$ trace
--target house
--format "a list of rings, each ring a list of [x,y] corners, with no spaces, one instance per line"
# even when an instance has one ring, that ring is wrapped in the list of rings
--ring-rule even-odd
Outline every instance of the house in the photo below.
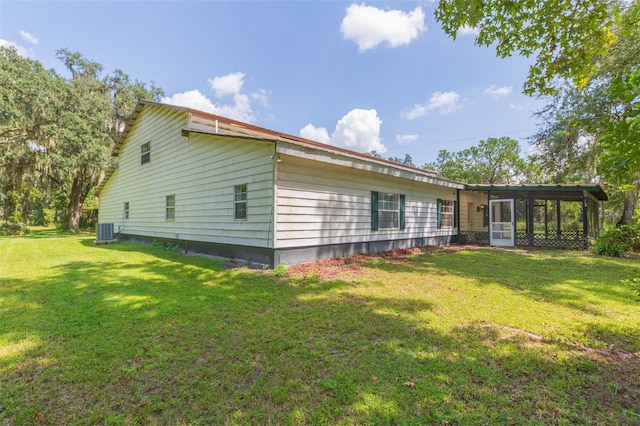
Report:
[[[458,194],[464,185],[439,178],[431,171],[407,166],[344,149],[269,130],[188,108],[143,101],[138,106],[113,150],[116,166],[109,170],[99,189],[99,223],[112,223],[120,239],[145,242],[170,241],[189,251],[249,260],[274,266],[282,263],[293,264],[360,252],[377,252],[397,248],[451,243],[457,237],[456,208]]]
[[[571,186],[558,191],[550,186],[531,198],[532,186],[517,188],[471,186],[439,178],[434,172],[404,165],[333,146],[274,131],[188,108],[141,100],[113,150],[114,164],[99,187],[99,224],[112,224],[119,239],[144,242],[169,241],[187,251],[248,260],[273,266],[306,262],[360,252],[369,253],[401,248],[452,243],[457,240],[505,245],[516,245],[540,241],[538,221],[534,221],[534,214],[541,212],[533,204],[540,198],[580,203],[582,223],[597,217],[598,201],[607,197],[600,185]],[[582,233],[551,235],[558,241],[579,239],[582,245],[589,234],[597,230],[597,226],[582,225]],[[528,191],[522,215],[522,193]]]

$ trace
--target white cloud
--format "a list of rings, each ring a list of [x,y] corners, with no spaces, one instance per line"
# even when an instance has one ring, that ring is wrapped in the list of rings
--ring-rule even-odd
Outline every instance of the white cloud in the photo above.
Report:
[[[512,92],[513,88],[513,86],[506,86],[498,87],[494,84],[492,84],[492,85],[486,88],[483,93],[491,96],[494,98],[504,97],[508,95]]]
[[[444,115],[452,112],[463,107],[460,102],[460,95],[454,91],[446,92],[435,91],[431,96],[427,102],[423,104],[416,104],[408,111],[402,114],[405,119],[412,120],[424,116],[434,111],[436,111]]]
[[[416,134],[407,134],[403,135],[397,134],[395,137],[396,141],[401,145],[410,143],[418,139],[420,135]]]
[[[9,41],[1,39],[0,40],[0,47],[11,48],[15,48],[15,49],[19,55],[24,57],[27,58],[32,58],[35,56],[32,51],[21,46],[14,42]]]
[[[426,104],[415,104],[410,110],[403,113],[403,117],[409,120],[412,120],[423,116],[428,114],[428,112]]]
[[[511,110],[512,109],[519,110],[523,110],[523,106],[521,105],[519,105],[512,103],[510,105]]]
[[[326,128],[322,127],[316,127],[312,124],[308,124],[300,130],[299,135],[304,138],[320,142],[329,144],[331,141],[331,139]]]
[[[162,98],[161,102],[169,104],[187,107],[215,114],[240,121],[249,123],[253,121],[254,117],[248,95],[244,94],[237,94],[233,96],[234,104],[223,104],[219,105],[214,103],[198,90],[192,90],[184,92],[177,93],[169,97]]]
[[[212,79],[208,80],[216,96],[216,97],[220,98],[229,95],[234,95],[240,93],[241,90],[244,83],[244,78],[245,74],[240,72],[235,72],[223,76],[215,77]]]
[[[467,25],[463,25],[458,29],[457,34],[457,35],[464,36],[469,36],[473,35],[474,36],[479,34],[479,30],[475,27],[471,27]]]
[[[24,40],[28,42],[29,43],[36,45],[39,43],[39,39],[28,32],[23,30],[20,30],[20,33]]]
[[[307,125],[300,130],[300,136],[321,142],[365,153],[375,151],[381,154],[387,152],[387,147],[382,143],[380,135],[380,126],[382,122],[378,116],[375,109],[366,110],[360,109],[353,109],[337,122],[335,130],[331,136],[329,136],[327,129],[322,127],[318,128],[311,124]]]
[[[253,122],[255,118],[251,100],[258,102],[262,107],[268,107],[268,95],[267,91],[263,89],[251,94],[242,93],[245,73],[237,72],[221,76],[215,77],[208,80],[216,98],[231,96],[232,102],[223,103],[225,102],[216,103],[211,100],[205,95],[198,90],[193,90],[177,93],[171,96],[162,98],[160,102],[197,109],[240,121],[249,123]]]
[[[269,103],[268,92],[263,89],[258,90],[260,91],[251,94],[251,98],[255,100],[259,103],[264,107],[268,107]]]
[[[209,112],[215,112],[216,106],[207,97],[197,90],[193,90],[185,92],[177,93],[169,97],[162,97],[161,102],[169,104],[187,107]]]
[[[408,44],[428,29],[424,23],[425,15],[420,6],[410,12],[405,12],[398,10],[384,10],[363,4],[352,4],[347,9],[341,25],[341,32],[344,38],[356,42],[361,52],[374,48],[383,43],[387,43],[391,47],[396,47]]]
[[[446,114],[454,111],[460,108],[459,100],[460,98],[459,94],[453,91],[448,92],[434,92],[430,98],[427,104],[427,108],[430,110],[438,110],[442,114]]]

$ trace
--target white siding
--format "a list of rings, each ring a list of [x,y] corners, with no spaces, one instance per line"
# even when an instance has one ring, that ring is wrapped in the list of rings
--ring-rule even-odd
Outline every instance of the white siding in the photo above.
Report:
[[[276,215],[276,248],[287,248],[329,244],[350,243],[424,237],[456,235],[456,228],[437,229],[437,199],[456,200],[456,189],[419,182],[281,154],[282,161],[277,164]],[[371,191],[406,194],[406,229],[371,231]]]
[[[270,247],[272,238],[273,161],[270,157],[274,151],[274,143],[192,133],[188,138],[181,135],[181,129],[187,125],[188,114],[170,109],[147,106],[140,113],[120,150],[119,167],[101,191],[99,218],[100,223],[115,223],[115,229],[131,235],[264,247]],[[247,184],[248,196],[247,220],[234,220],[234,185]],[[165,221],[165,200],[167,195],[175,195],[175,221]],[[147,141],[151,141],[151,162],[140,165],[140,145]],[[123,216],[124,202],[129,202],[130,217],[126,221]]]

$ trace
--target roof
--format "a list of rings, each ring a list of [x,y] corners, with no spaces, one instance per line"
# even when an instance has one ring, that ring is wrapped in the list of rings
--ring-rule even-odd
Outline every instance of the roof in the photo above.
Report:
[[[542,196],[549,196],[566,194],[571,195],[579,195],[584,191],[589,193],[599,200],[604,201],[608,200],[609,196],[604,186],[600,184],[466,184],[464,189],[476,191],[517,192],[532,192],[537,193]]]
[[[425,169],[410,166],[343,148],[311,140],[242,122],[195,109],[145,100],[141,100],[127,121],[124,130],[116,142],[112,152],[112,156],[118,156],[120,148],[124,142],[133,123],[143,108],[147,105],[184,112],[211,120],[216,120],[220,129],[229,132],[234,136],[266,140],[287,142],[292,144],[327,152],[335,153],[398,168],[433,177],[437,176],[437,172]],[[444,181],[447,179],[438,178]]]
[[[145,100],[141,100],[127,120],[123,131],[115,143],[112,152],[112,156],[117,157],[121,148],[124,143],[133,124],[143,109],[148,106],[172,110],[187,113],[194,117],[200,117],[208,120],[215,121],[215,134],[240,138],[278,142],[283,142],[296,146],[332,154],[349,159],[354,159],[387,167],[425,177],[430,181],[436,181],[441,184],[462,189],[463,184],[438,177],[436,172],[395,162],[339,147],[268,129],[191,108]],[[115,168],[108,169],[102,182],[98,185],[96,193],[99,194],[103,187],[114,172]],[[212,133],[201,129],[187,127],[183,129],[183,134],[192,132],[197,133]]]

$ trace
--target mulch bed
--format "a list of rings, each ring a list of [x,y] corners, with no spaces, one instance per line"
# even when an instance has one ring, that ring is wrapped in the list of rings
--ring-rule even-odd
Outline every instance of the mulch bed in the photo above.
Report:
[[[381,259],[389,263],[399,263],[406,262],[410,256],[422,253],[435,252],[457,252],[465,249],[465,246],[425,246],[405,249],[398,249],[382,252],[370,254],[357,254],[350,256],[329,259],[289,266],[287,269],[287,275],[291,277],[309,277],[314,276],[321,280],[330,280],[340,278],[354,278],[363,272],[364,265]]]

